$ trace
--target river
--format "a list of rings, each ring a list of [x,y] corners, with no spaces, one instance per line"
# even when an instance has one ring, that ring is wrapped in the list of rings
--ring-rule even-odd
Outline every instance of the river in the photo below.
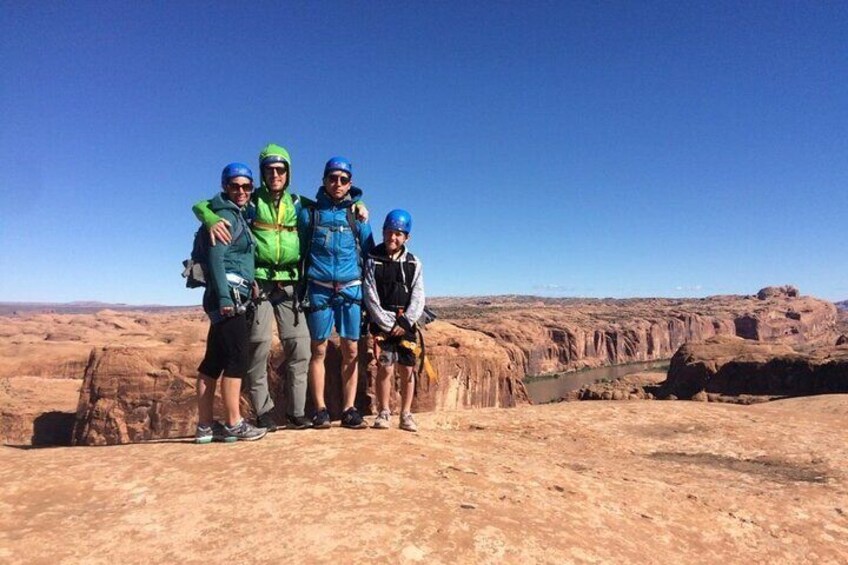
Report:
[[[632,373],[648,371],[665,371],[668,367],[668,360],[646,362],[603,367],[573,372],[560,373],[548,376],[530,377],[525,378],[525,385],[531,400],[535,404],[541,404],[559,400],[568,393],[579,389],[584,385],[600,381],[618,378]]]

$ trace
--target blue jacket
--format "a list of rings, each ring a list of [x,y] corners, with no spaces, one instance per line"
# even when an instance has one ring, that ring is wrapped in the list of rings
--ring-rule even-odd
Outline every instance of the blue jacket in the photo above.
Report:
[[[309,251],[307,276],[308,280],[332,283],[345,283],[362,278],[362,264],[364,259],[374,246],[371,228],[368,222],[356,221],[358,228],[361,255],[357,256],[357,248],[354,234],[351,230],[347,215],[350,207],[362,198],[362,190],[357,187],[352,187],[344,199],[339,204],[332,201],[321,186],[316,196],[317,225],[313,228],[313,210],[304,206],[301,210],[298,220],[302,253]]]

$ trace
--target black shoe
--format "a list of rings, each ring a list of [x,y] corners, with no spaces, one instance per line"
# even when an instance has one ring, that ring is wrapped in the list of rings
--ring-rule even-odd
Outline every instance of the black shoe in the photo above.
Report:
[[[309,428],[313,425],[312,421],[304,416],[293,416],[289,415],[287,418],[287,429],[293,429],[300,430]]]
[[[318,411],[313,415],[312,422],[312,427],[315,429],[324,429],[330,427],[330,417],[329,413],[325,407]]]
[[[346,428],[357,429],[365,428],[366,424],[361,416],[355,407],[351,407],[344,411],[342,415],[341,425]]]
[[[256,426],[260,428],[265,428],[269,432],[274,432],[277,430],[277,426],[273,419],[271,412],[270,411],[258,416],[256,422]]]

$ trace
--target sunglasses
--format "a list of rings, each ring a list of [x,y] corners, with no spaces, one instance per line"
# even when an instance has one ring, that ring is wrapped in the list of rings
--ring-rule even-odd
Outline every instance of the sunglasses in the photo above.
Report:
[[[268,166],[264,167],[264,171],[270,176],[281,176],[287,173],[289,171],[285,165],[281,165],[279,166]]]
[[[349,176],[341,175],[328,175],[327,178],[330,183],[337,183],[341,185],[346,185],[350,183],[351,179]]]
[[[252,183],[248,183],[240,184],[231,182],[227,184],[227,189],[234,191],[252,192],[253,188]]]

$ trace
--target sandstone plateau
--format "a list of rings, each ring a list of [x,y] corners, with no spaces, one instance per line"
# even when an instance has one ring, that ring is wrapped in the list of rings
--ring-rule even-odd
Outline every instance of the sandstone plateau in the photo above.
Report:
[[[681,300],[549,300],[508,297],[435,301],[442,319],[427,328],[427,342],[438,375],[421,379],[415,394],[421,433],[374,430],[279,431],[256,443],[195,445],[186,437],[194,428],[194,368],[202,355],[207,324],[199,310],[22,313],[4,318],[0,348],[0,428],[5,444],[122,444],[101,448],[57,447],[46,449],[0,446],[0,563],[210,562],[333,563],[341,560],[386,563],[672,563],[676,562],[845,563],[848,559],[848,446],[845,440],[848,395],[834,394],[785,399],[753,405],[697,402],[576,402],[530,406],[522,380],[526,375],[676,356],[677,373],[635,375],[610,384],[609,398],[641,398],[621,391],[658,390],[680,375],[692,398],[713,399],[715,386],[787,382],[786,376],[722,380],[724,372],[742,362],[753,375],[778,359],[810,370],[843,360],[834,305],[779,287],[752,296]],[[370,408],[372,389],[366,377],[360,390],[359,405]],[[277,349],[270,364],[274,369],[281,360]],[[373,370],[366,356],[362,371]]]
[[[180,440],[99,448],[0,449],[0,563],[213,563],[250,561],[260,563],[777,563],[842,564],[848,560],[848,449],[845,432],[848,407],[847,395],[822,395],[747,406],[691,402],[581,402],[420,414],[420,434],[391,430],[280,431],[252,444],[196,446]]]

